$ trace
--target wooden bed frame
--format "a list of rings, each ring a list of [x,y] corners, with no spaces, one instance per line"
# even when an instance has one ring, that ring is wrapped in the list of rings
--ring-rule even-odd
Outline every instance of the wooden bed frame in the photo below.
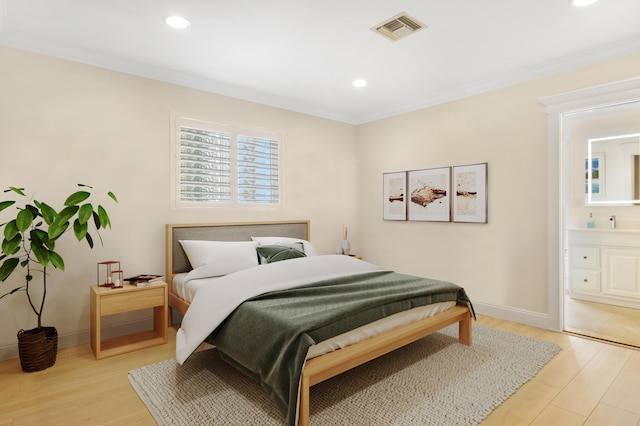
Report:
[[[298,426],[309,426],[310,409],[309,402],[311,386],[335,376],[424,337],[452,324],[458,323],[459,335],[459,342],[470,346],[472,342],[471,312],[467,305],[457,305],[450,309],[427,318],[398,327],[350,346],[320,356],[307,361],[302,372],[300,390],[298,414]],[[166,224],[166,276],[169,287],[170,322],[172,308],[184,315],[190,304],[173,293],[172,284],[173,277],[179,273],[188,272],[191,268],[184,252],[179,244],[179,240],[247,241],[253,236],[280,236],[310,240],[310,221],[287,221],[281,222],[210,224]]]

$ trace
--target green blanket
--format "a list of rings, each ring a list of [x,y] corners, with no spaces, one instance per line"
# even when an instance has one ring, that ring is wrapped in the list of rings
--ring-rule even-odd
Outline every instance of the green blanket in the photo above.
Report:
[[[451,283],[395,273],[388,271],[377,271],[324,281],[296,288],[268,293],[248,300],[241,304],[207,340],[218,348],[222,358],[261,384],[276,403],[289,425],[295,425],[296,421],[299,382],[308,349],[312,345],[387,316],[416,307],[444,301],[469,301],[463,289]]]

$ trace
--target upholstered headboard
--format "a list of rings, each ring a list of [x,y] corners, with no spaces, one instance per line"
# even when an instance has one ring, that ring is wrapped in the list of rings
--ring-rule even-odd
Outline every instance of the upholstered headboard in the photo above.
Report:
[[[275,236],[297,238],[309,240],[310,224],[308,220],[296,221],[267,222],[257,223],[227,223],[205,224],[166,224],[166,279],[170,281],[173,275],[191,270],[191,266],[186,255],[179,242],[181,240],[235,241],[250,241],[252,236]]]

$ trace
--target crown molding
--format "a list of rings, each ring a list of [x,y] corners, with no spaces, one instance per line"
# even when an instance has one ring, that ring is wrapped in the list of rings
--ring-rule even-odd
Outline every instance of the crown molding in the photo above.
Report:
[[[338,113],[330,109],[318,107],[311,102],[302,102],[239,86],[115,56],[100,55],[90,51],[67,46],[64,47],[34,39],[15,31],[2,33],[5,1],[0,0],[0,43],[15,48],[30,51],[142,77],[179,85],[230,97],[353,125],[360,125],[480,94],[558,73],[640,52],[640,37],[604,46],[509,72],[492,78],[471,83],[392,105],[381,105],[376,113],[365,115],[351,115]]]
[[[492,78],[437,93],[408,102],[380,109],[378,113],[361,117],[353,124],[362,124],[398,115],[484,93],[551,75],[633,54],[640,53],[640,37],[626,40],[622,42],[611,44],[554,60],[524,68]]]

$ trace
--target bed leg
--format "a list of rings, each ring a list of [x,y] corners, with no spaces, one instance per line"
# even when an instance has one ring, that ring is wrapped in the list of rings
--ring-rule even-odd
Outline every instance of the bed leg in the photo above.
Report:
[[[472,344],[472,323],[470,314],[467,314],[465,318],[459,322],[459,342],[464,345],[471,346]]]
[[[309,426],[310,418],[310,408],[309,404],[310,398],[310,389],[309,378],[303,374],[301,381],[300,390],[300,396],[298,412],[298,426]]]

